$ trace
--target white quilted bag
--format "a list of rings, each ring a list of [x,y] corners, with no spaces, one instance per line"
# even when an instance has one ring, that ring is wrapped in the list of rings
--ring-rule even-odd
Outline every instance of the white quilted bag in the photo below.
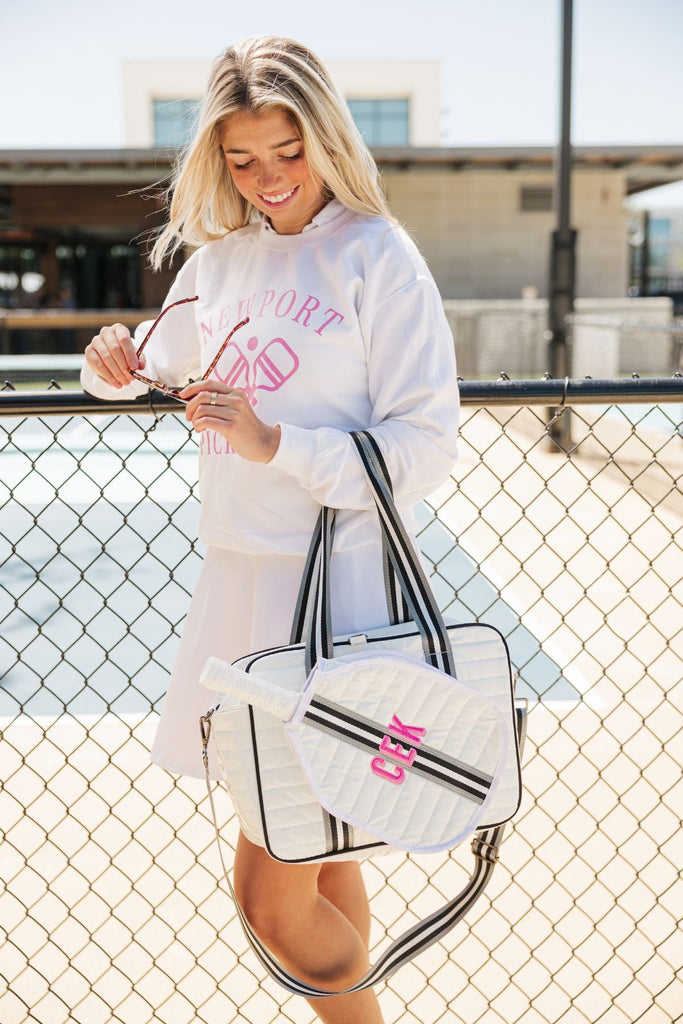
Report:
[[[469,885],[448,906],[401,937],[355,989],[375,984],[451,929],[484,888],[496,860],[504,826],[517,810],[521,797],[520,747],[524,732],[525,709],[515,705],[511,669],[505,641],[495,628],[480,623],[446,625],[394,505],[387,470],[370,432],[351,434],[373,490],[382,528],[386,587],[391,627],[333,638],[330,621],[329,572],[334,512],[323,509],[312,541],[289,646],[253,653],[232,665],[211,657],[204,667],[201,682],[224,695],[201,721],[209,790],[207,744],[212,739],[244,833],[280,861],[296,863],[372,855],[394,848],[417,853],[450,849],[474,832],[475,871]],[[248,938],[267,970],[291,991],[310,997],[331,994],[295,979],[277,963],[243,919]]]
[[[297,650],[299,674],[279,652],[263,652],[232,665],[211,657],[205,667],[201,682],[228,694],[212,717],[212,730],[220,761],[241,818],[250,809],[247,828],[277,859],[306,860],[362,851],[381,843],[412,852],[434,852],[454,847],[474,830],[509,820],[520,800],[518,756],[508,663],[500,636],[493,628],[473,625],[448,629],[459,676],[456,680],[422,661],[420,633],[388,637],[385,629],[335,641],[333,660],[321,658],[301,685],[302,649]]]

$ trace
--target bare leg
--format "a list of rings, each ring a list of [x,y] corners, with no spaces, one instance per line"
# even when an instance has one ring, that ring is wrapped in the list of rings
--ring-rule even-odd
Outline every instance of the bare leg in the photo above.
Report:
[[[289,971],[311,984],[330,989],[345,989],[360,979],[368,968],[367,937],[370,911],[363,907],[364,889],[358,865],[324,865],[332,870],[324,871],[321,892],[319,880],[324,868],[319,865],[285,865],[273,860],[263,848],[253,845],[240,833],[235,861],[235,885],[237,897],[255,931]],[[309,1001],[324,1024],[384,1024],[375,993],[369,989],[358,993]],[[354,891],[350,895],[342,890],[344,881],[348,881]]]
[[[324,896],[353,924],[363,940],[366,950],[369,946],[371,919],[369,903],[360,867],[357,861],[348,861],[344,862],[328,862],[322,865],[318,879],[318,891]]]
[[[369,944],[371,917],[367,895],[359,864],[354,861],[344,862],[330,862],[322,865],[318,879],[318,889],[353,925],[363,941],[366,951]],[[364,990],[359,993],[322,1000],[309,999],[308,1002],[325,1024],[344,1024],[348,1022],[383,1022],[376,995],[372,990]]]

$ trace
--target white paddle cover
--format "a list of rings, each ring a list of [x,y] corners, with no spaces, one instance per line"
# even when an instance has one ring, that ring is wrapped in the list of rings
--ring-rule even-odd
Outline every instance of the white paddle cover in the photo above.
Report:
[[[365,829],[391,845],[412,852],[435,852],[453,847],[486,820],[486,811],[497,788],[509,742],[502,714],[491,700],[423,662],[397,653],[366,651],[329,660],[321,659],[309,676],[299,707],[284,728],[318,801],[332,814]]]

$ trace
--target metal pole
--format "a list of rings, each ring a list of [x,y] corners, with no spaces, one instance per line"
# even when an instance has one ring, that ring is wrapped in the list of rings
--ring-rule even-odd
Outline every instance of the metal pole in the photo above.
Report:
[[[554,206],[556,217],[556,227],[551,236],[548,326],[550,374],[554,378],[565,378],[571,375],[571,363],[567,340],[567,328],[566,317],[573,313],[575,292],[575,258],[577,233],[570,225],[572,149],[571,144],[572,35],[573,31],[573,0],[562,0],[561,53],[561,88],[560,137],[554,160]],[[568,412],[559,415],[552,409],[549,430],[550,436],[565,448],[570,440]]]
[[[650,218],[649,211],[643,211],[642,220],[643,239],[641,249],[640,285],[639,294],[646,297],[649,293],[649,275],[650,253],[649,237],[650,225]]]

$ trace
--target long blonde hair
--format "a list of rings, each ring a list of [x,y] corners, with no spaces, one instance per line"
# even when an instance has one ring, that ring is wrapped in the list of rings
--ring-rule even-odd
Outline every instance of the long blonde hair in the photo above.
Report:
[[[322,180],[328,193],[356,212],[380,215],[395,223],[382,194],[377,167],[352,118],[346,104],[334,86],[324,65],[311,51],[297,41],[275,36],[263,36],[246,39],[224,51],[214,63],[201,107],[195,137],[178,161],[168,192],[170,199],[169,221],[156,240],[149,257],[156,270],[184,244],[197,247],[250,223],[256,210],[234,187],[220,144],[222,128],[228,118],[239,111],[257,114],[279,109],[287,113],[300,131],[309,169]]]

